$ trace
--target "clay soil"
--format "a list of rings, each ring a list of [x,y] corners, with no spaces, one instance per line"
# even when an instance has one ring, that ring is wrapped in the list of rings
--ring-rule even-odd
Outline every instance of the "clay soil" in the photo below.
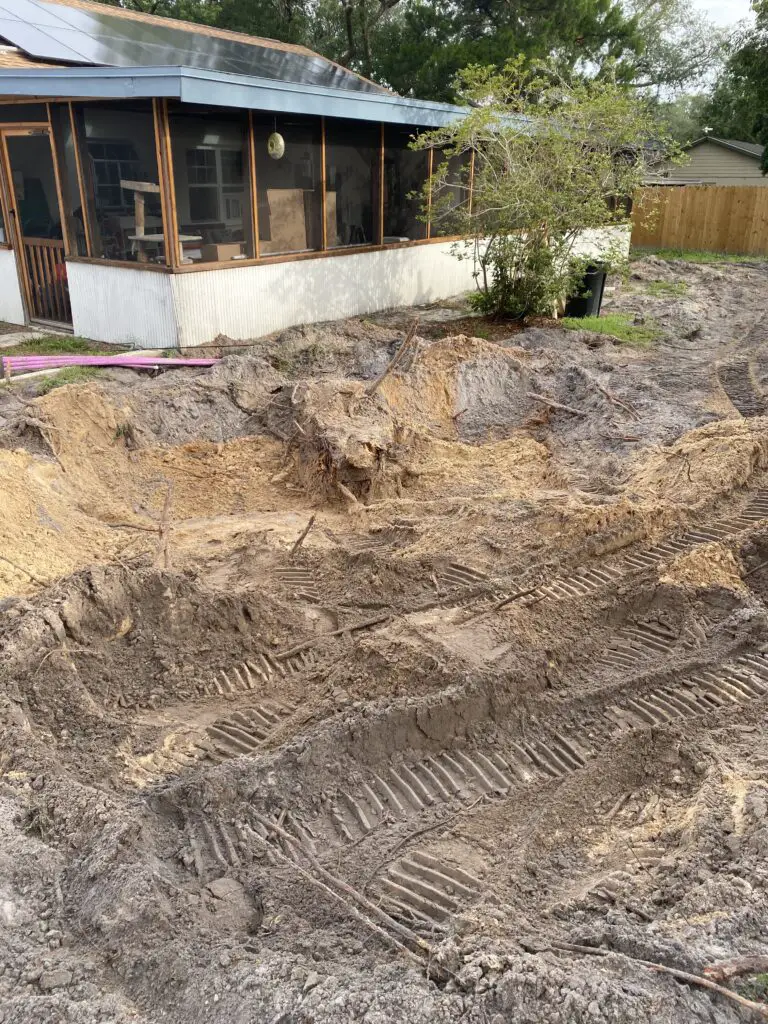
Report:
[[[294,329],[240,348],[210,371],[173,371],[153,379],[120,370],[40,396],[18,386],[0,396],[0,1021],[260,1024],[634,1022],[751,1022],[768,1016],[768,265],[692,265],[647,257],[611,293],[608,308],[660,326],[660,340],[643,349],[544,322],[511,331],[473,318],[461,304],[420,311],[415,341],[382,379],[414,311]]]

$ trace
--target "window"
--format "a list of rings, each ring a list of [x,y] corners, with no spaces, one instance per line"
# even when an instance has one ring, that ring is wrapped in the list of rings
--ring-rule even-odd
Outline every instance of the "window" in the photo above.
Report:
[[[182,262],[220,262],[245,259],[254,255],[250,209],[250,186],[248,156],[248,127],[247,114],[184,105],[169,110],[174,181]]]
[[[380,128],[378,124],[327,119],[325,127],[326,135],[326,197],[327,245],[330,248],[378,243],[380,138]]]
[[[288,115],[281,117],[254,115],[259,241],[261,256],[322,249],[321,150],[321,123],[319,118]]]
[[[427,150],[413,150],[408,147],[415,133],[410,130],[385,126],[384,168],[384,217],[383,240],[384,244],[426,238],[426,223],[419,219],[421,206],[418,194],[428,178],[429,156]]]
[[[0,245],[5,245],[9,244],[9,239],[6,230],[2,207],[0,207]]]
[[[165,262],[165,246],[155,143],[154,122],[151,104],[144,102],[75,104],[75,116],[94,248],[92,255],[113,260],[137,262]]]

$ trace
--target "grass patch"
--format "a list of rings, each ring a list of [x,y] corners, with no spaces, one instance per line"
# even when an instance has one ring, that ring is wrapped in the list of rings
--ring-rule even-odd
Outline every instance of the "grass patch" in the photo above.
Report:
[[[638,347],[648,347],[661,336],[661,331],[653,321],[649,320],[642,324],[635,324],[632,317],[626,314],[618,313],[612,313],[597,317],[587,317],[583,318],[565,317],[558,320],[558,325],[568,330],[579,331],[583,330],[611,336],[620,342]]]
[[[669,282],[658,280],[648,282],[646,286],[647,293],[656,297],[683,295],[688,291],[688,285],[684,282]]]
[[[70,335],[50,335],[29,340],[12,347],[0,349],[0,356],[31,355],[108,354],[116,354],[127,350],[125,346],[113,346]]]
[[[768,256],[741,254],[718,253],[696,250],[690,250],[674,248],[663,248],[659,249],[636,249],[632,251],[631,259],[641,259],[652,254],[666,260],[683,260],[689,262],[703,264],[732,263],[745,263],[764,262],[768,260]]]
[[[95,367],[67,366],[57,373],[41,378],[36,390],[38,395],[45,395],[54,389],[64,385],[76,383],[82,383],[100,376],[99,370]]]

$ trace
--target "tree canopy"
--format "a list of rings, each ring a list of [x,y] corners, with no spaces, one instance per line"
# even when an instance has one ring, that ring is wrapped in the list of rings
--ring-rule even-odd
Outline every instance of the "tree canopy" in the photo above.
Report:
[[[350,0],[103,0],[114,6],[194,21],[305,45],[405,95],[448,101],[456,99],[453,84],[457,72],[472,64],[501,68],[510,57],[553,60],[566,72],[576,71],[587,77],[608,75],[639,89],[679,89],[706,74],[721,55],[723,39],[707,21],[693,11],[690,0],[514,0]]]

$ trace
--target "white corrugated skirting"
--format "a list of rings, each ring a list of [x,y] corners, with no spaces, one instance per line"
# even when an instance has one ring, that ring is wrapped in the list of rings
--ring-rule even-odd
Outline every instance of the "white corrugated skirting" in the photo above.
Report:
[[[0,321],[14,324],[25,325],[26,319],[20,281],[14,251],[7,249],[0,249]]]
[[[394,307],[425,304],[458,295],[473,288],[472,260],[458,260],[451,253],[451,243],[433,244],[276,263],[176,274],[153,273],[145,270],[80,263],[67,264],[75,333],[97,340],[131,344],[146,348],[186,347],[209,343],[220,333],[234,340],[250,339],[294,325],[367,314]],[[577,249],[590,255],[598,249],[598,232],[586,233]]]
[[[75,334],[89,339],[144,348],[173,348],[178,345],[177,326],[172,294],[170,274],[90,263],[67,262],[67,273]]]

